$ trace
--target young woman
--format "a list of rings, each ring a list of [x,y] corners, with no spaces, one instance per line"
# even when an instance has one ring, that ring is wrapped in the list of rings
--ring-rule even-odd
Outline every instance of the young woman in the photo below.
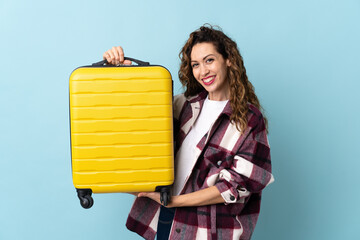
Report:
[[[235,42],[221,31],[209,26],[204,26],[193,32],[180,52],[181,64],[179,72],[179,78],[185,89],[184,93],[174,97],[175,138],[176,142],[175,153],[175,179],[171,201],[167,207],[161,206],[159,193],[154,192],[138,194],[128,218],[126,227],[147,239],[169,239],[250,239],[257,221],[259,213],[262,189],[273,181],[271,170],[270,150],[267,138],[267,121],[260,111],[261,107],[252,85],[248,80],[242,58]],[[128,61],[124,61],[124,53],[122,47],[114,47],[104,53],[103,57],[111,64],[132,64]]]

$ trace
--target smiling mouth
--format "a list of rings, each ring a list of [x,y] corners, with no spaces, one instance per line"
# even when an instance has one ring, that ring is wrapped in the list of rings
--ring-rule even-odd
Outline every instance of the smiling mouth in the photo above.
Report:
[[[211,85],[215,80],[216,76],[214,75],[215,76],[210,76],[202,79],[202,82],[206,85]]]

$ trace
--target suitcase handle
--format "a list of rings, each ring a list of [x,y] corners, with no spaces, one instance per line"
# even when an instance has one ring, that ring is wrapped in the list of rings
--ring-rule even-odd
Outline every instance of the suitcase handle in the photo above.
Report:
[[[149,62],[145,62],[140,60],[128,57],[125,57],[124,60],[129,60],[136,63],[140,66],[149,66],[150,64]],[[92,66],[102,66],[108,64],[107,60],[103,60],[92,64]]]

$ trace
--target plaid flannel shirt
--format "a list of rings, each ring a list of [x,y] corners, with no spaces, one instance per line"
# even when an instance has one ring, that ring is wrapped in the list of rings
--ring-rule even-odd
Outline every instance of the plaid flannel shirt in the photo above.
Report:
[[[262,115],[258,109],[249,104],[248,127],[242,135],[230,121],[232,110],[229,101],[223,111],[207,133],[196,146],[197,155],[197,161],[183,189],[182,195],[212,186],[216,186],[225,200],[225,204],[220,204],[196,207],[184,207],[176,209],[169,239],[250,239],[257,221],[260,209],[261,193],[264,188],[274,180],[271,171],[270,149],[267,139],[266,131]],[[186,99],[183,94],[174,97],[174,127],[177,152],[187,134],[191,129],[201,110],[204,101],[207,96],[207,92],[203,92],[196,96]],[[146,239],[154,239],[156,232],[160,209],[160,205],[149,198],[136,198],[128,217],[126,225],[129,230],[136,232]]]

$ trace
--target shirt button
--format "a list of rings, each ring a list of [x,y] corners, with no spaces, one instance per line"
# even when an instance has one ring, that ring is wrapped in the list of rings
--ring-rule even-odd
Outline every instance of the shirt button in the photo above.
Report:
[[[220,166],[222,162],[222,161],[219,160],[217,163],[218,166]]]
[[[233,200],[231,201],[235,200],[235,197],[231,195],[230,198],[230,200]]]
[[[176,230],[177,233],[180,233],[181,230],[178,228]]]

